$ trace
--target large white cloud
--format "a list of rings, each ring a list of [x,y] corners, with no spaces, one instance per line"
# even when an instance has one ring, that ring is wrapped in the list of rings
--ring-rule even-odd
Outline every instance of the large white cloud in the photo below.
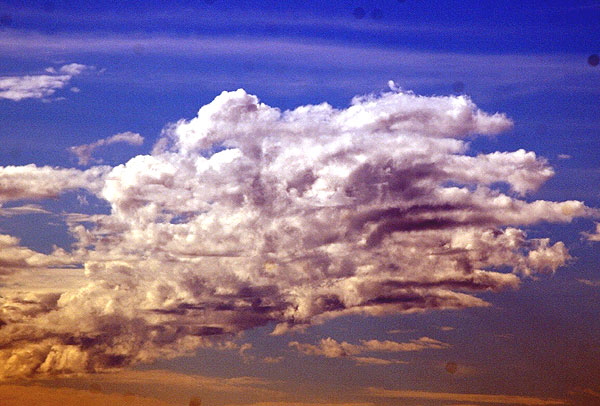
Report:
[[[114,168],[98,167],[85,170],[27,167],[0,167],[0,195],[4,200],[53,196],[68,188],[85,188],[110,203],[111,214],[68,218],[69,227],[77,241],[69,255],[83,263],[89,283],[77,290],[60,291],[47,306],[30,306],[26,316],[5,298],[4,325],[0,330],[0,377],[104,370],[186,353],[217,338],[268,323],[275,323],[274,335],[342,315],[361,313],[375,315],[488,305],[476,293],[518,287],[520,278],[540,272],[553,272],[570,258],[564,244],[543,239],[529,239],[519,227],[543,221],[564,222],[591,213],[581,202],[530,201],[524,198],[554,174],[545,160],[523,150],[469,156],[468,137],[500,133],[513,125],[503,114],[485,114],[466,97],[425,97],[399,91],[353,99],[351,107],[339,110],[325,103],[284,112],[260,103],[256,97],[240,90],[224,93],[199,110],[197,118],[168,125],[151,155],[140,155]],[[503,182],[510,191],[503,193],[496,185]],[[36,175],[25,181],[18,173]]]

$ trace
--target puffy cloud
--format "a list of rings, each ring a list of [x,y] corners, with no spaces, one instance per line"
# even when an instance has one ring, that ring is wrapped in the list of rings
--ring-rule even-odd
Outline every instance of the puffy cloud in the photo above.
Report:
[[[10,235],[0,234],[0,275],[13,273],[19,270],[37,268],[43,268],[51,266],[59,266],[70,265],[74,263],[73,258],[62,249],[57,248],[49,255],[42,254],[25,247],[20,246],[20,240]]]
[[[428,337],[421,337],[421,338],[405,343],[401,343],[387,340],[385,341],[372,340],[366,341],[362,341],[362,345],[366,351],[391,352],[420,351],[426,349],[443,349],[451,347],[448,344]]]
[[[32,199],[53,198],[68,190],[83,188],[92,190],[99,190],[102,186],[102,175],[108,169],[104,167],[95,167],[83,172],[76,169],[58,168],[46,166],[41,167],[31,164],[23,166],[10,166],[0,167],[0,202],[15,200]]]
[[[89,68],[88,66],[81,64],[76,63],[73,63],[62,66],[59,70],[59,73],[68,75],[73,76],[77,75],[83,72],[84,70]]]
[[[509,130],[513,123],[503,115],[482,113],[468,97],[425,97],[400,91],[355,98],[347,109],[336,109],[326,103],[282,111],[259,102],[257,98],[240,90],[223,93],[198,111],[198,117],[168,125],[151,154],[138,156],[117,167],[93,167],[85,171],[32,166],[0,168],[0,200],[52,197],[68,189],[84,188],[110,204],[110,214],[71,215],[65,219],[76,242],[70,255],[83,264],[87,282],[78,289],[58,291],[55,307],[26,316],[15,310],[0,329],[0,377],[109,370],[162,357],[179,356],[251,328],[274,322],[276,335],[348,314],[382,315],[489,305],[477,293],[518,287],[521,278],[541,272],[553,272],[570,258],[563,243],[529,237],[518,227],[543,222],[566,222],[593,212],[579,201],[532,201],[524,198],[554,174],[544,159],[523,150],[469,156],[467,138]],[[416,341],[409,343],[333,344],[326,350],[356,356],[367,345],[380,348],[434,348],[445,343]]]
[[[138,146],[142,144],[144,139],[140,134],[131,132],[123,132],[97,141],[93,143],[70,147],[69,150],[77,156],[79,165],[87,165],[92,158],[92,155],[95,150],[100,147],[117,143],[125,143]]]
[[[37,75],[15,76],[10,76],[0,77],[0,98],[18,101],[29,98],[39,99],[43,99],[52,95],[59,89],[63,88],[70,82],[73,77],[78,75],[89,67],[85,65],[74,63],[63,66],[57,70],[50,68],[46,69],[47,74]]]
[[[441,349],[450,348],[449,344],[427,337],[421,337],[421,338],[405,342],[370,340],[362,340],[360,344],[352,344],[345,342],[338,342],[331,338],[321,339],[318,345],[307,344],[294,341],[289,343],[289,347],[294,347],[299,351],[308,355],[315,355],[324,356],[328,358],[341,358],[346,357],[354,360],[360,364],[388,365],[394,363],[404,363],[403,361],[382,359],[370,357],[360,357],[356,355],[366,352],[403,352],[420,351],[428,349]]]
[[[319,345],[306,344],[293,341],[289,343],[289,347],[294,347],[301,352],[308,355],[319,355],[331,358],[335,358],[346,357],[362,353],[362,348],[358,345],[356,345],[345,342],[340,343],[331,338],[327,338],[320,341]]]

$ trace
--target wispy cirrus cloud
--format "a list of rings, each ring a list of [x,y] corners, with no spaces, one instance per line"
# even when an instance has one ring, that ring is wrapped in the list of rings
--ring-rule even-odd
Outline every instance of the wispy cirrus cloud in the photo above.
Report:
[[[587,286],[594,287],[600,287],[600,280],[579,279],[578,279],[577,280],[578,282]]]
[[[110,204],[110,213],[66,218],[75,243],[69,255],[84,266],[86,283],[75,289],[55,290],[51,307],[32,304],[27,312],[10,304],[19,300],[18,291],[2,306],[4,326],[0,327],[0,378],[106,371],[184,354],[250,328],[275,323],[273,334],[283,334],[349,314],[378,315],[485,306],[489,304],[476,294],[518,287],[522,278],[541,273],[552,273],[570,258],[564,243],[529,237],[518,227],[544,222],[567,222],[594,212],[579,201],[556,202],[524,199],[554,174],[546,160],[524,150],[469,155],[467,138],[501,133],[513,127],[506,115],[484,113],[466,96],[422,97],[393,87],[393,91],[355,98],[347,109],[337,109],[328,104],[309,105],[286,111],[271,107],[244,91],[224,92],[199,110],[197,117],[168,125],[151,154],[140,155],[116,167],[95,167],[85,170],[30,166],[0,167],[0,197],[3,201],[54,197],[67,190],[82,188]],[[424,338],[407,343],[367,341],[360,344],[334,343],[353,357],[368,351],[410,351],[448,346],[435,340]],[[298,348],[317,352],[325,349],[298,343]],[[363,356],[362,363],[374,362]]]
[[[80,74],[89,67],[85,65],[74,63],[64,65],[57,70],[53,68],[46,69],[47,74],[18,76],[0,76],[0,98],[18,101],[31,98],[34,99],[46,99],[51,96],[59,89],[61,89],[69,83],[73,77]]]
[[[283,402],[273,401],[268,401],[264,402],[260,402],[248,404],[244,404],[243,406],[375,406],[375,404],[371,402],[345,402],[333,403],[329,401],[315,402],[299,402],[287,401]],[[233,405],[235,404],[230,404],[226,406],[242,406],[241,404]]]
[[[131,132],[127,132],[119,133],[92,143],[75,146],[69,148],[70,152],[77,156],[79,165],[88,165],[92,159],[92,155],[95,150],[101,147],[118,143],[124,143],[137,146],[142,145],[144,139],[140,134]]]
[[[89,33],[83,36],[66,33],[48,35],[32,32],[9,32],[0,39],[0,51],[9,55],[20,56],[47,50],[75,58],[79,54],[139,56],[154,58],[189,58],[199,61],[226,63],[232,71],[188,71],[168,72],[148,66],[142,71],[121,66],[119,75],[108,75],[101,79],[106,82],[118,81],[129,86],[171,88],[194,86],[210,93],[241,86],[253,88],[260,87],[265,93],[288,97],[292,94],[318,94],[326,90],[344,91],[344,97],[357,91],[371,91],[374,83],[384,83],[394,71],[396,78],[404,88],[430,89],[442,86],[449,89],[455,79],[468,77],[467,92],[477,91],[479,98],[510,99],[546,91],[551,85],[556,92],[596,93],[596,88],[592,84],[593,76],[582,61],[583,56],[563,53],[534,54],[504,53],[493,54],[382,47],[371,43],[344,43],[319,39],[306,40],[292,37],[216,35],[209,32],[203,35],[167,35],[160,33],[137,35]],[[320,70],[320,80],[315,81],[308,72],[315,68]],[[503,69],[507,64],[516,69]]]
[[[211,392],[223,394],[243,394],[249,398],[255,397],[276,399],[284,397],[286,393],[271,388],[280,382],[255,377],[245,376],[226,378],[205,376],[194,374],[186,374],[163,370],[148,370],[144,371],[130,370],[125,370],[111,374],[101,375],[93,377],[94,381],[101,383],[116,383],[126,385],[130,385],[139,384],[149,386],[161,386],[170,388],[171,390],[184,391],[197,390],[197,388],[202,388],[204,392]]]
[[[0,216],[9,217],[18,215],[31,214],[52,214],[43,208],[39,205],[33,204],[27,204],[19,206],[9,207],[3,207],[0,203]]]
[[[557,405],[565,405],[569,403],[566,400],[556,399],[547,399],[535,397],[507,395],[486,394],[449,393],[402,390],[389,390],[381,388],[371,387],[367,391],[370,395],[378,397],[396,399],[416,399],[440,401],[473,402],[479,404],[518,405],[536,406]]]
[[[589,241],[597,242],[600,241],[600,223],[596,223],[596,227],[595,231],[591,233],[587,232],[582,232],[581,234]]]
[[[378,70],[401,69],[411,71],[416,67],[427,72],[439,71],[441,67],[454,70],[468,64],[487,79],[495,79],[493,83],[500,84],[509,81],[522,84],[524,79],[511,71],[502,70],[498,65],[510,63],[526,71],[540,73],[543,85],[549,80],[564,78],[564,74],[580,75],[588,71],[586,66],[580,63],[580,59],[569,54],[481,54],[425,51],[406,49],[392,49],[367,43],[350,45],[331,41],[304,41],[298,38],[278,37],[248,37],[203,35],[191,36],[151,34],[142,36],[116,34],[108,36],[90,33],[85,36],[69,34],[45,35],[33,32],[10,32],[0,38],[0,50],[12,55],[18,55],[50,49],[56,52],[106,54],[130,54],[136,52],[146,55],[198,57],[213,58],[225,55],[247,58],[260,64],[269,61],[313,67],[324,65],[323,56],[329,55],[327,66],[331,69],[363,67]]]

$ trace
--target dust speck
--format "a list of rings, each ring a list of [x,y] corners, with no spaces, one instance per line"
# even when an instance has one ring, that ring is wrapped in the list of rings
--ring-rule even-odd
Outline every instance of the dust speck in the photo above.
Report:
[[[458,367],[457,363],[453,362],[448,362],[445,367],[446,372],[447,372],[450,374],[454,374],[457,372],[458,368]]]

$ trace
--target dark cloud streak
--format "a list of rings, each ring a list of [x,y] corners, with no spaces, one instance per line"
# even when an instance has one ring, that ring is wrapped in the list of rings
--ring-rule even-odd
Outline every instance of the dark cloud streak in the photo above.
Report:
[[[66,218],[69,229],[76,241],[71,252],[56,251],[46,257],[18,246],[18,241],[5,237],[8,249],[0,252],[0,263],[10,264],[16,276],[21,267],[84,263],[85,283],[43,296],[31,294],[24,303],[22,290],[2,298],[0,377],[8,378],[102,371],[188,354],[203,346],[239,350],[231,341],[238,332],[270,323],[277,324],[272,334],[282,334],[348,314],[380,315],[489,305],[475,293],[518,287],[521,277],[556,270],[570,258],[564,244],[541,238],[531,240],[516,226],[544,221],[565,222],[592,212],[580,202],[527,201],[519,197],[535,190],[554,174],[545,160],[523,150],[468,156],[466,137],[498,133],[511,128],[512,122],[502,114],[485,114],[466,96],[424,97],[393,88],[392,92],[355,98],[347,109],[338,110],[325,103],[284,111],[267,106],[242,90],[225,92],[200,109],[196,118],[167,126],[152,154],[136,156],[123,165],[84,170],[29,166],[0,168],[0,199],[43,199],[80,187],[111,204],[111,214]],[[79,150],[85,159],[108,139]],[[140,142],[138,134],[127,133],[118,140]],[[502,181],[512,192],[507,195],[493,187]],[[386,363],[375,358],[359,357],[362,363]]]

